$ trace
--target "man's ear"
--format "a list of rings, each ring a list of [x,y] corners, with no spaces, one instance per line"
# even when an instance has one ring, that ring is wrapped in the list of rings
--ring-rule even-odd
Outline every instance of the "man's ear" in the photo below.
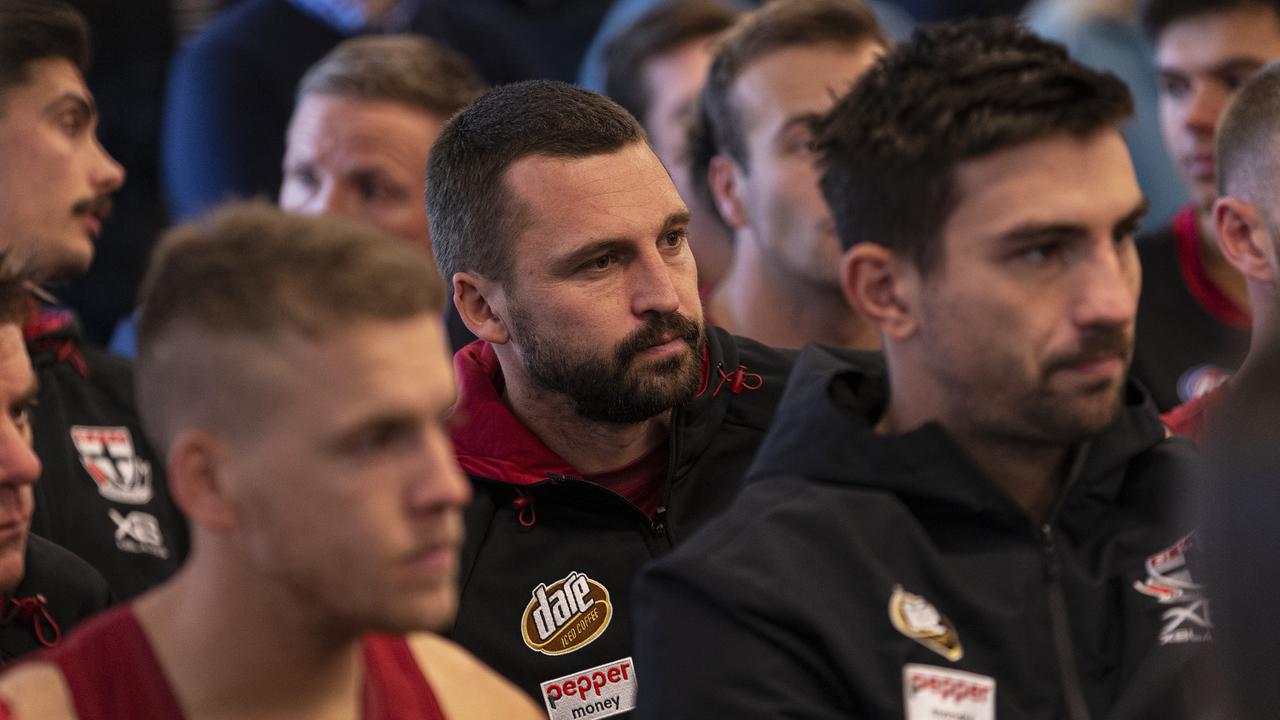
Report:
[[[885,339],[905,340],[915,332],[918,324],[916,313],[919,284],[918,274],[912,266],[899,258],[886,247],[870,242],[861,242],[846,252],[841,263],[841,287],[849,304],[879,328]]]
[[[1213,220],[1219,247],[1225,258],[1247,278],[1270,284],[1273,276],[1271,260],[1274,256],[1270,229],[1258,208],[1242,199],[1225,195],[1217,200],[1213,208]]]
[[[225,445],[211,433],[204,430],[191,429],[183,431],[176,436],[167,457],[167,480],[173,500],[193,524],[213,532],[224,532],[234,527],[238,521],[237,507],[232,493],[228,492],[227,476],[229,452]]]
[[[506,306],[505,294],[499,285],[481,276],[466,272],[458,272],[452,278],[454,299],[454,303],[464,324],[475,336],[492,344],[506,344],[510,339],[510,334],[505,320]]]
[[[718,154],[711,159],[707,172],[707,181],[716,209],[727,225],[736,230],[747,226],[749,222],[745,208],[746,204],[741,197],[741,172],[736,161],[726,155]]]

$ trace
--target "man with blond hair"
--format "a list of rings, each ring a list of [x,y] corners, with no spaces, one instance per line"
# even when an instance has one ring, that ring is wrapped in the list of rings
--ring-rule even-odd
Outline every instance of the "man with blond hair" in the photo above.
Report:
[[[426,257],[362,224],[287,215],[262,205],[223,210],[202,225],[180,228],[164,240],[148,274],[140,323],[139,396],[146,426],[167,459],[174,497],[192,524],[193,552],[179,575],[153,592],[95,619],[62,648],[0,679],[0,695],[14,718],[141,718],[284,717],[376,719],[534,717],[527,699],[456,646],[426,632],[449,624],[456,609],[461,513],[471,493],[455,463],[445,421],[455,395],[439,314],[443,292]],[[131,671],[100,673],[98,664],[109,655]]]

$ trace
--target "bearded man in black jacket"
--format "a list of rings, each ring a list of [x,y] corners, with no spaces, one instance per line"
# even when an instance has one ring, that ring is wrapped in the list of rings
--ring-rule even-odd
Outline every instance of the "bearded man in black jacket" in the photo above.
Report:
[[[1182,680],[1212,634],[1208,608],[1186,562],[1194,546],[1180,509],[1190,459],[1188,446],[1167,436],[1140,389],[1125,382],[1141,275],[1132,236],[1145,207],[1118,125],[1131,114],[1131,97],[1120,80],[1073,62],[1064,50],[1007,21],[932,27],[888,54],[823,121],[817,135],[824,189],[843,244],[842,285],[851,303],[880,326],[885,357],[848,361],[811,346],[798,361],[775,421],[734,508],[643,576],[636,591],[640,717],[969,718],[1163,718],[1184,716],[1193,685]]]
[[[451,637],[541,701],[552,719],[616,716],[632,709],[637,681],[631,656],[631,586],[639,567],[680,543],[707,520],[727,508],[772,417],[793,357],[704,324],[695,265],[687,240],[691,215],[635,118],[607,98],[563,83],[533,81],[498,87],[452,118],[431,150],[426,193],[434,255],[465,324],[479,339],[454,355],[460,391],[452,436],[460,465],[473,481],[474,499],[466,515],[467,536],[461,559],[461,600]]]

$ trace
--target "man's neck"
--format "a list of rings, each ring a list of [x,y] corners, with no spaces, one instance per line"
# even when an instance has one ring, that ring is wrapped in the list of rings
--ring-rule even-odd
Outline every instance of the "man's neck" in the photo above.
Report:
[[[136,601],[133,608],[187,718],[194,720],[241,718],[248,720],[270,720],[289,718],[349,718],[358,713],[362,696],[363,660],[358,636],[335,636],[333,628],[281,592],[264,592],[262,580],[249,577],[234,563],[193,555],[175,580]]]
[[[1248,292],[1244,276],[1223,256],[1216,239],[1216,233],[1210,213],[1203,211],[1197,211],[1197,227],[1199,231],[1198,253],[1208,278],[1217,288],[1239,308],[1249,308]]]
[[[953,436],[977,467],[1011,498],[1037,526],[1047,523],[1062,490],[1068,470],[1067,465],[1071,456],[1068,447],[1042,444],[1012,442],[952,432]]]
[[[740,235],[735,242],[735,253],[729,271],[708,300],[708,314],[714,323],[734,334],[749,337],[770,346],[784,348],[800,348],[810,341],[832,346],[871,349],[879,348],[879,334],[847,303],[838,285],[824,286],[790,274],[783,268],[766,258],[753,238]]]
[[[876,427],[876,433],[891,435],[908,432],[937,420],[980,471],[1012,499],[1037,526],[1047,522],[1063,486],[1071,453],[1068,446],[1022,442],[969,428],[964,423],[948,422],[946,417],[951,414],[936,405],[936,399],[943,396],[925,388],[926,383],[900,383],[893,388],[886,411]]]
[[[591,476],[613,471],[628,465],[645,456],[668,438],[670,427],[671,411],[637,423],[604,423],[585,419],[578,415],[570,399],[561,394],[533,388],[531,382],[511,383],[509,375],[504,400],[516,418],[550,449],[584,475]]]

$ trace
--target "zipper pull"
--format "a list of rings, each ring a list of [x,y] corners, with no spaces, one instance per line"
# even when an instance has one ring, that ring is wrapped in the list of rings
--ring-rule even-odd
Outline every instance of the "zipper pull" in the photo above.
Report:
[[[665,506],[660,506],[656,511],[654,517],[651,521],[650,526],[651,531],[654,536],[661,536],[666,532],[665,517],[667,510]]]
[[[1060,575],[1060,568],[1056,545],[1051,526],[1046,524],[1041,527],[1042,537],[1042,547],[1046,562],[1046,575],[1051,580],[1057,580]]]

